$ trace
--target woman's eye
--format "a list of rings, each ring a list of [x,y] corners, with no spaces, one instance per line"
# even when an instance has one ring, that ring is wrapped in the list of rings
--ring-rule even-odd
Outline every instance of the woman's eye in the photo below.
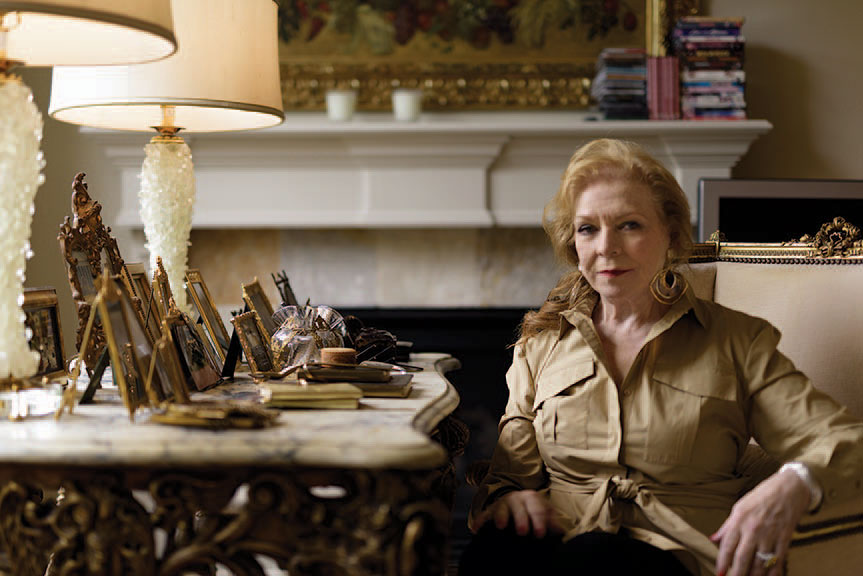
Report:
[[[590,225],[582,225],[577,228],[577,232],[580,234],[588,234],[594,231],[594,227]]]
[[[627,221],[627,222],[622,223],[621,228],[625,230],[631,230],[635,229],[640,228],[640,224],[638,222],[632,221]]]

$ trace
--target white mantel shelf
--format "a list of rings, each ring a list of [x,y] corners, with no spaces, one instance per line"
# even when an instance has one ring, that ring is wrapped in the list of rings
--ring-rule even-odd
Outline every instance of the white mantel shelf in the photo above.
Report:
[[[688,194],[694,224],[697,212],[697,183],[701,177],[726,178],[753,141],[773,128],[766,120],[726,121],[602,121],[585,112],[542,112],[427,113],[414,123],[397,122],[387,113],[357,114],[351,122],[330,122],[323,113],[288,113],[282,126],[251,132],[185,135],[195,161],[198,197],[193,224],[196,228],[431,228],[540,226],[543,206],[554,194],[571,154],[582,142],[601,137],[626,138],[640,143],[671,170]],[[135,229],[142,228],[137,205],[138,175],[148,134],[81,130],[100,147],[122,175],[122,197],[115,226]]]

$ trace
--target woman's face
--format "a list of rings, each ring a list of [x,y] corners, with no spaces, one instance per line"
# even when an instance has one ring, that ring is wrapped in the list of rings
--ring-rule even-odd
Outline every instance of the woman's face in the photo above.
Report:
[[[617,180],[597,182],[587,187],[577,199],[574,217],[575,245],[579,260],[579,268],[591,286],[605,299],[637,299],[649,295],[649,284],[654,276],[664,265],[670,242],[668,231],[647,188],[643,185]]]

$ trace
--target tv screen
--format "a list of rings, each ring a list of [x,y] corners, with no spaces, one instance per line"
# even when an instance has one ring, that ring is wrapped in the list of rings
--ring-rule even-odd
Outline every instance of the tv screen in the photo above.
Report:
[[[823,224],[839,216],[856,225],[863,227],[863,180],[745,179],[701,179],[699,183],[698,240],[704,242],[718,228],[729,242],[783,242],[798,239],[806,234],[814,235]]]

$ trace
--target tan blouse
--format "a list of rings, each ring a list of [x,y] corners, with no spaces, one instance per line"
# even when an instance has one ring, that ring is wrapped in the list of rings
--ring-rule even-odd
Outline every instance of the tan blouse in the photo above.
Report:
[[[713,574],[718,549],[707,537],[719,528],[750,479],[741,475],[741,460],[751,437],[778,461],[801,461],[808,465],[824,490],[823,507],[863,496],[863,425],[811,384],[777,348],[780,332],[767,322],[687,294],[654,325],[622,384],[618,388],[606,367],[603,350],[590,316],[599,296],[594,295],[583,307],[562,313],[559,330],[548,330],[516,347],[513,364],[507,374],[509,400],[499,426],[499,439],[489,471],[473,502],[472,517],[507,491],[526,489],[544,490],[562,517],[567,539],[587,531],[622,532],[661,548],[671,550],[696,574]]]

